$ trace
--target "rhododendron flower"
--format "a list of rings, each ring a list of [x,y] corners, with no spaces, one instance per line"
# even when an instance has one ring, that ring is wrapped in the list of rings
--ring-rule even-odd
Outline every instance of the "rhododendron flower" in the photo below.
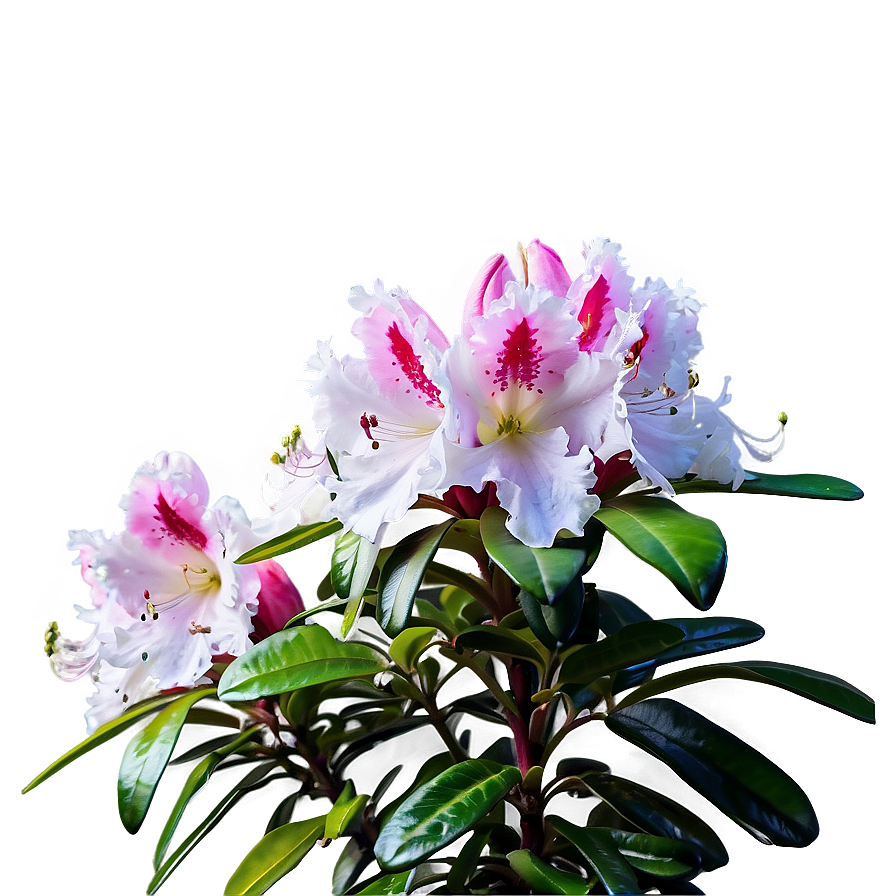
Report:
[[[315,423],[325,434],[326,446],[335,458],[339,476],[327,478],[327,488],[336,494],[328,513],[370,541],[376,540],[384,523],[400,520],[421,493],[431,493],[443,478],[444,466],[441,435],[446,407],[445,383],[438,372],[449,341],[419,305],[400,289],[385,290],[381,281],[377,281],[372,294],[356,286],[349,301],[362,315],[351,330],[364,346],[366,357],[337,359],[328,346],[321,346],[311,365],[319,376],[310,393],[315,397]]]
[[[210,671],[215,656],[238,656],[251,646],[252,618],[259,606],[262,577],[269,593],[262,598],[265,603],[295,606],[297,593],[282,570],[236,565],[233,561],[255,542],[246,514],[236,500],[224,496],[209,508],[209,492],[205,478],[191,457],[180,453],[163,453],[138,469],[121,504],[125,512],[125,530],[107,539],[101,532],[72,531],[69,546],[79,552],[77,562],[90,589],[92,607],[79,609],[79,619],[93,626],[91,636],[79,642],[55,636],[49,652],[54,669],[61,678],[71,679],[91,672],[97,685],[89,721],[109,716],[108,700],[119,710],[140,692],[194,686]]]
[[[509,513],[508,530],[531,546],[549,546],[562,528],[579,535],[600,502],[589,490],[594,483],[593,455],[612,416],[616,392],[626,373],[621,346],[638,338],[637,322],[631,319],[619,329],[619,343],[607,355],[579,352],[578,338],[581,331],[572,302],[548,289],[509,281],[501,297],[490,296],[475,283],[464,318],[468,335],[460,338],[448,352],[446,365],[453,403],[446,453],[448,468],[444,483],[479,488],[494,482],[498,500]]]

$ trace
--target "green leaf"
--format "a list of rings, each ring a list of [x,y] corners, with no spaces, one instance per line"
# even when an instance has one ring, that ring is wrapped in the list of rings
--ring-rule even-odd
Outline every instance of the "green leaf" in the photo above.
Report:
[[[527,849],[520,849],[508,853],[507,858],[512,868],[535,893],[552,894],[571,894],[571,896],[584,896],[591,891],[587,882],[580,876],[557,868],[542,860]]]
[[[471,836],[461,849],[458,855],[452,862],[446,881],[447,886],[452,893],[463,893],[467,891],[467,882],[470,876],[474,871],[483,850],[490,840],[492,825],[485,824],[475,828]]]
[[[335,840],[347,833],[358,820],[369,800],[369,796],[365,794],[357,795],[353,784],[350,780],[345,785],[341,793],[326,816],[323,837],[329,840]]]
[[[548,816],[545,821],[577,848],[599,879],[608,894],[640,894],[645,892],[639,885],[632,868],[621,854],[609,830],[598,828],[582,828],[558,816]]]
[[[453,766],[455,760],[447,750],[429,757],[422,765],[410,786],[400,795],[389,803],[378,813],[377,820],[381,828],[410,795],[423,785],[430,781],[439,774]]]
[[[617,593],[604,590],[598,590],[598,605],[599,627],[607,635],[616,633],[619,629],[636,622],[651,621],[651,616],[629,599]]]
[[[332,611],[337,612],[341,611],[345,612],[344,608],[352,602],[350,599],[345,599],[334,597],[314,606],[304,610],[293,617],[284,625],[284,629],[294,626],[307,618],[322,612]]]
[[[700,610],[706,610],[714,603],[723,582],[727,559],[725,540],[716,524],[710,520],[687,512],[668,499],[654,496],[631,496],[617,498],[601,507],[595,515],[617,539],[639,557],[665,575],[686,598]]]
[[[215,693],[210,689],[204,688],[181,695],[167,706],[141,731],[136,734],[126,747],[121,763],[118,780],[118,800],[119,814],[124,827],[132,834],[136,833],[142,824],[161,776],[168,763],[186,719],[189,710],[197,701]]]
[[[121,715],[101,725],[88,737],[51,764],[22,789],[23,794],[33,789],[79,757],[84,755],[103,743],[111,739],[142,719],[146,715],[157,711],[179,697],[183,692],[166,694],[151,698],[135,705]],[[206,689],[212,694],[213,689]]]
[[[506,528],[507,512],[500,507],[492,506],[486,508],[479,522],[483,543],[490,557],[515,582],[543,603],[553,603],[554,599],[566,589],[569,584],[579,573],[586,561],[587,553],[583,546],[567,547],[532,548],[515,538]]]
[[[238,564],[248,564],[270,559],[279,555],[298,549],[336,532],[343,527],[337,519],[303,525],[299,525],[285,533],[249,550],[233,561]]]
[[[191,832],[158,870],[148,884],[147,894],[154,894],[190,853],[217,825],[238,802],[249,793],[265,786],[273,781],[288,777],[286,773],[270,775],[270,772],[277,768],[279,763],[274,760],[257,765],[227,793],[198,826]]]
[[[366,589],[375,566],[379,550],[376,545],[352,531],[348,531],[337,537],[331,560],[331,579],[336,595],[346,600],[360,597]]]
[[[155,852],[153,862],[154,870],[158,870],[162,864],[177,826],[189,802],[205,785],[209,781],[217,766],[224,758],[238,750],[258,734],[256,729],[248,729],[226,743],[219,746],[206,756],[192,769],[161,833]]]
[[[408,887],[414,874],[415,868],[406,871],[393,874],[382,875],[373,880],[362,889],[358,891],[358,896],[389,896],[389,894],[404,894],[408,892]]]
[[[437,628],[429,626],[415,626],[403,630],[395,637],[389,649],[389,654],[396,663],[407,672],[411,672],[416,666],[417,660],[422,652],[431,642],[437,634]]]
[[[590,684],[603,676],[639,663],[654,659],[683,640],[684,634],[678,627],[661,622],[650,621],[631,624],[596,643],[575,648],[562,662],[558,679],[562,683]]]
[[[700,682],[723,678],[747,680],[779,687],[860,720],[871,723],[875,722],[875,705],[871,698],[844,680],[824,673],[792,665],[760,661],[723,664],[713,664],[701,666],[664,676],[642,685],[619,703],[618,708],[629,706],[648,698],[681,687]]]
[[[729,617],[712,617],[708,618],[669,618],[656,621],[676,626],[684,633],[684,639],[651,662],[621,671],[614,680],[612,692],[617,693],[635,686],[649,679],[660,665],[694,656],[725,650],[755,642],[764,636],[764,628],[748,620]]]
[[[364,596],[360,595],[349,599],[343,614],[343,618],[340,628],[340,636],[343,641],[348,640],[354,631],[357,623],[361,617],[364,606]]]
[[[653,835],[627,832],[620,830],[610,830],[610,834],[621,854],[632,867],[641,872],[658,878],[673,879],[693,876],[701,867],[700,857],[693,848],[681,841]]]
[[[734,493],[739,494],[762,494],[798,497],[815,499],[856,500],[863,497],[863,491],[848,481],[834,477],[816,474],[791,474],[787,475],[761,474],[746,470],[746,479]],[[732,492],[731,484],[726,484],[694,478],[672,481],[677,494],[712,492]]]
[[[525,589],[521,590],[519,596],[520,605],[528,625],[541,643],[551,651],[558,647],[566,646],[577,632],[582,614],[585,596],[584,584],[581,577],[577,574],[562,593],[556,596],[552,604],[543,603]]]
[[[358,737],[344,748],[332,763],[333,772],[341,775],[345,768],[356,759],[367,754],[372,747],[380,743],[406,733],[422,726],[431,724],[430,717],[425,716],[406,716],[379,726],[368,732]],[[382,718],[382,713],[377,713],[378,718]]]
[[[218,689],[220,699],[230,702],[256,699],[324,682],[362,677],[374,674],[386,668],[389,663],[382,654],[361,643],[339,642],[322,626],[312,625],[289,629],[274,634],[255,645],[229,665],[222,676]]]
[[[374,859],[373,850],[368,846],[362,845],[356,837],[349,837],[334,866],[332,878],[332,893],[336,896],[343,896],[357,882],[364,870]]]
[[[306,795],[306,791],[302,789],[288,795],[278,804],[271,816],[266,827],[265,834],[290,822],[297,804],[302,797]]]
[[[809,799],[796,782],[767,758],[732,734],[689,708],[665,698],[644,701],[613,712],[605,719],[607,727],[617,735],[661,760],[687,783],[760,841],[781,846],[806,846],[818,836],[818,823]]]
[[[522,778],[519,769],[473,759],[457,763],[409,795],[397,808],[382,828],[375,846],[376,856],[383,870],[396,871],[411,866],[430,856],[476,825]]]
[[[454,644],[465,649],[484,651],[490,654],[513,657],[529,661],[543,671],[548,658],[534,646],[512,630],[498,626],[477,625],[467,629],[457,636]]]
[[[246,894],[263,894],[275,883],[296,867],[313,847],[323,832],[326,815],[290,823],[267,833],[250,851],[227,883],[224,891],[230,896],[242,896]]]
[[[377,621],[389,637],[395,637],[405,626],[414,604],[414,596],[421,584],[427,567],[432,560],[443,538],[455,521],[450,519],[438,525],[425,528],[402,539],[395,547],[384,564],[379,583],[379,598],[377,606]]]
[[[682,841],[694,848],[701,857],[703,871],[712,871],[728,863],[728,854],[722,842],[712,829],[694,813],[662,794],[627,779],[607,774],[596,774],[587,776],[587,785],[605,801],[597,808],[609,806],[625,820],[641,830],[652,834]]]

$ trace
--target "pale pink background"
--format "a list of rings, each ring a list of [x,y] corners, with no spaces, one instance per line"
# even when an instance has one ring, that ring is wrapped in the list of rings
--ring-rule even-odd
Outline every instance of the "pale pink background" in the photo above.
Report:
[[[155,840],[184,775],[179,769],[164,779],[143,831],[132,839],[117,821],[115,783],[124,738],[101,748],[23,798],[20,786],[82,737],[85,685],[66,687],[52,678],[41,650],[43,627],[88,597],[65,547],[68,528],[121,528],[118,500],[136,466],[162,448],[188,451],[201,463],[214,495],[233,494],[255,515],[263,511],[259,485],[282,432],[309,418],[299,378],[318,337],[350,351],[348,288],[380,278],[410,290],[449,334],[456,331],[465,288],[485,256],[537,237],[555,247],[575,270],[581,240],[606,235],[622,243],[634,276],[683,277],[705,303],[700,379],[709,394],[731,373],[735,419],[756,432],[771,430],[779,409],[789,412],[788,446],[773,472],[816,471],[852,478],[869,493],[858,505],[696,495],[682,504],[716,519],[729,539],[731,568],[716,610],[765,624],[767,637],[738,655],[801,664],[841,675],[880,699],[883,722],[876,730],[778,690],[737,682],[691,688],[678,696],[768,753],[806,788],[820,817],[822,838],[806,851],[764,848],[654,763],[594,724],[568,742],[681,797],[716,827],[731,852],[731,865],[700,880],[717,896],[873,888],[884,839],[876,808],[891,798],[888,658],[892,620],[892,373],[887,365],[893,320],[890,18],[879,4],[564,3],[417,4],[51,3],[34,0],[0,10],[2,296],[4,643],[3,796],[7,869],[17,887],[80,894],[145,892]],[[270,794],[228,818],[163,887],[166,896],[219,892],[240,858],[258,838],[277,798]],[[657,617],[691,612],[663,579],[612,546],[601,583],[638,599]],[[271,892],[328,892],[335,844]],[[310,594],[326,567],[324,551],[312,549],[287,562],[301,588]],[[554,807],[578,818],[586,806],[558,801]],[[204,815],[191,808],[183,833]]]

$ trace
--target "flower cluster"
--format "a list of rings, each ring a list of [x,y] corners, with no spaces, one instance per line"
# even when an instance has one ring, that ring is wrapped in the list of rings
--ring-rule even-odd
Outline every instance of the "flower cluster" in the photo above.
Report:
[[[119,714],[125,705],[167,689],[190,687],[207,679],[217,658],[238,656],[303,609],[299,592],[274,560],[242,567],[232,561],[258,540],[241,505],[227,496],[208,507],[209,489],[201,470],[189,456],[181,453],[162,453],[138,469],[121,504],[125,514],[125,531],[108,538],[100,531],[70,531],[69,548],[77,551],[83,579],[90,586],[91,608],[77,607],[79,619],[91,626],[91,634],[81,641],[63,637],[54,622],[47,633],[47,650],[55,673],[66,681],[90,674],[97,687],[86,716],[90,729]]]
[[[69,534],[93,603],[77,612],[93,631],[84,641],[62,637],[54,623],[45,639],[55,672],[69,681],[90,673],[97,687],[87,716],[90,728],[117,714],[123,705],[154,693],[208,681],[216,662],[240,655],[303,608],[297,589],[273,560],[242,566],[232,562],[245,550],[301,524],[334,519],[375,545],[382,542],[384,528],[420,502],[462,517],[478,517],[490,503],[508,511],[507,530],[530,547],[549,547],[561,532],[579,535],[604,498],[636,485],[673,495],[675,481],[689,474],[738,487],[744,479],[739,444],[761,461],[780,451],[760,449],[758,442],[782,442],[783,424],[774,438],[760,441],[740,430],[722,410],[728,402],[727,383],[716,400],[698,394],[694,359],[702,347],[693,290],[655,280],[636,288],[615,243],[599,239],[585,249],[583,271],[573,280],[554,250],[536,240],[521,250],[522,274],[517,277],[504,255],[492,256],[477,274],[465,301],[460,335],[452,342],[407,292],[376,283],[372,293],[355,286],[348,300],[360,314],[352,331],[365,348],[364,358],[339,358],[323,343],[311,361],[318,445],[310,448],[298,427],[282,440],[285,451],[272,458],[284,473],[272,518],[251,523],[237,501],[225,497],[209,508],[206,478],[188,455],[165,452],[138,470],[123,501],[126,530],[108,539],[100,532],[76,531]]]
[[[498,503],[509,512],[508,530],[531,547],[549,546],[563,529],[579,535],[605,494],[639,481],[673,495],[673,481],[692,473],[737,488],[744,479],[739,444],[761,461],[780,451],[784,424],[772,439],[756,439],[737,427],[722,409],[728,403],[727,380],[718,399],[700,395],[693,361],[702,347],[697,325],[700,306],[690,288],[649,279],[637,288],[614,242],[599,239],[584,249],[584,271],[573,280],[555,251],[536,240],[521,250],[522,276],[516,276],[504,255],[491,256],[477,275],[466,299],[460,336],[451,343],[427,313],[402,289],[386,290],[378,280],[372,294],[357,286],[348,300],[361,315],[351,330],[365,348],[364,358],[339,358],[323,343],[310,363],[314,371],[315,423],[323,435],[315,451],[299,440],[287,455],[274,458],[306,486],[295,491],[304,498],[314,487],[335,496],[325,513],[372,542],[379,541],[385,524],[399,520],[423,495],[452,509]],[[764,451],[761,442],[780,443]]]

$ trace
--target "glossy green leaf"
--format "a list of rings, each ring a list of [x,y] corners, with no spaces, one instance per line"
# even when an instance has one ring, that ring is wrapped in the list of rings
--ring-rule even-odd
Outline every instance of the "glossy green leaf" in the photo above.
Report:
[[[116,736],[149,714],[156,712],[179,697],[181,693],[174,693],[154,697],[135,705],[121,715],[101,725],[88,737],[51,764],[22,789],[22,794],[26,793],[36,787],[76,759]],[[206,689],[212,694],[213,689]]]
[[[336,896],[343,896],[359,879],[361,875],[374,859],[373,849],[360,843],[357,837],[349,837],[334,866],[332,878],[332,893]]]
[[[621,628],[636,622],[651,621],[652,617],[631,600],[617,593],[604,590],[598,590],[598,601],[599,627],[607,635],[616,633]]]
[[[499,506],[486,507],[479,522],[483,543],[490,557],[515,582],[542,602],[551,603],[580,572],[587,559],[587,552],[583,546],[567,547],[531,548],[511,535],[506,527],[507,512]]]
[[[710,520],[687,512],[668,499],[654,496],[631,496],[617,498],[601,507],[595,515],[617,539],[639,557],[665,575],[697,609],[705,610],[712,606],[723,582],[727,559],[725,540],[717,525]]]
[[[345,608],[352,602],[350,599],[345,599],[334,597],[308,608],[295,615],[284,625],[284,629],[292,627],[298,624],[308,618],[321,612],[345,612]]]
[[[863,497],[863,491],[853,484],[840,478],[816,474],[797,474],[783,475],[759,473],[746,471],[746,479],[733,494],[762,494],[798,497],[815,499],[856,500]],[[676,493],[681,494],[708,492],[732,492],[731,484],[726,484],[693,478],[678,480],[673,482]]]
[[[388,896],[408,893],[408,888],[414,875],[415,869],[411,869],[406,871],[393,874],[386,874],[378,877],[369,883],[362,889],[358,891],[358,896]]]
[[[377,605],[377,621],[388,636],[395,637],[405,626],[414,604],[414,597],[423,580],[424,574],[439,547],[441,541],[455,521],[449,519],[443,523],[423,529],[404,538],[394,548],[384,564],[379,582],[379,597]]]
[[[305,546],[336,532],[343,527],[337,519],[304,525],[299,525],[285,533],[247,551],[234,561],[238,564],[249,564],[269,559]]]
[[[433,561],[428,565],[424,577],[424,583],[432,585],[450,585],[455,586],[466,591],[479,601],[486,605],[491,598],[491,594],[482,579],[477,576],[467,573],[448,565]]]
[[[496,655],[513,657],[529,661],[543,670],[546,663],[546,655],[540,651],[513,630],[498,626],[477,625],[469,628],[459,634],[455,640],[455,645],[466,649],[483,651]]]
[[[429,757],[422,765],[410,786],[400,795],[389,803],[379,812],[377,817],[380,827],[384,826],[398,808],[404,803],[406,799],[423,785],[429,782],[438,775],[454,765],[454,759],[447,750]]]
[[[576,847],[598,878],[608,894],[640,894],[645,892],[639,885],[633,869],[621,854],[609,830],[598,828],[582,828],[561,817],[551,815],[544,820]]]
[[[342,640],[348,640],[354,631],[358,622],[362,615],[364,607],[364,596],[360,595],[356,597],[349,598],[344,611],[342,623],[340,625],[340,636]]]
[[[255,699],[329,681],[362,677],[374,674],[388,667],[388,662],[382,654],[361,643],[339,642],[322,626],[310,625],[285,630],[274,634],[255,645],[229,665],[222,676],[218,689],[220,699],[230,702]]]
[[[367,587],[378,556],[378,547],[363,537],[350,530],[343,533],[336,539],[331,561],[331,579],[336,596],[345,599],[356,598],[363,594]]]
[[[557,767],[557,777],[578,776],[588,772],[603,774],[610,772],[610,767],[605,763],[594,759],[578,757],[570,757],[559,760]]]
[[[724,664],[713,664],[701,666],[664,676],[642,685],[618,704],[620,709],[659,694],[695,683],[723,678],[740,679],[779,687],[863,721],[871,723],[875,722],[875,705],[871,698],[844,680],[824,673],[792,665],[761,661]]]
[[[485,824],[477,827],[461,849],[457,857],[452,862],[445,881],[451,893],[462,893],[467,892],[467,882],[474,871],[484,848],[488,845],[491,833],[491,825]]]
[[[271,816],[266,827],[265,834],[292,821],[292,817],[296,806],[302,797],[308,794],[304,788],[288,795],[278,804]]]
[[[764,636],[764,629],[755,623],[744,619],[729,617],[669,618],[656,621],[677,626],[684,634],[683,640],[652,661],[633,668],[621,671],[614,680],[613,693],[631,688],[650,678],[658,667],[664,664],[695,656],[729,649],[755,642]]]
[[[527,849],[520,849],[508,853],[507,858],[512,868],[535,893],[546,894],[571,894],[571,896],[584,896],[591,891],[587,882],[579,875],[558,869],[544,861]]]
[[[229,791],[204,819],[184,840],[156,872],[148,885],[147,894],[154,894],[191,852],[246,795],[265,786],[270,782],[287,777],[286,773],[270,773],[280,765],[275,761],[268,761],[257,765]]]
[[[357,824],[369,800],[369,796],[365,794],[356,795],[354,786],[351,782],[347,782],[342,792],[327,814],[324,831],[324,837],[328,839],[337,839],[352,831]]]
[[[703,870],[711,871],[728,863],[728,854],[722,842],[716,834],[705,822],[692,812],[664,795],[633,781],[608,774],[588,775],[588,786],[605,801],[598,808],[608,806],[636,828],[648,833],[682,841],[693,847],[701,857]],[[593,823],[589,817],[589,827]]]
[[[369,802],[371,811],[375,811],[380,801],[403,768],[402,763],[395,766],[381,778],[379,782],[374,789]]]
[[[678,627],[661,622],[650,621],[635,623],[625,627],[594,644],[578,647],[563,660],[558,679],[562,683],[573,683],[588,684],[603,676],[639,663],[654,659],[683,640],[684,634]]]
[[[161,866],[177,826],[189,802],[207,783],[221,761],[238,750],[259,734],[255,729],[248,729],[225,744],[221,744],[208,754],[192,769],[161,833],[153,859],[153,869],[158,870]]]
[[[649,834],[635,833],[619,830],[610,830],[610,834],[621,854],[630,865],[638,871],[656,878],[674,879],[692,876],[701,869],[701,859],[695,850],[687,844],[681,841]]]
[[[661,760],[692,787],[760,841],[780,846],[806,846],[818,836],[818,823],[809,799],[796,782],[767,758],[734,735],[687,707],[666,698],[649,699],[614,711],[605,720],[607,727],[617,735]]]
[[[275,883],[297,866],[313,847],[322,834],[326,815],[290,823],[267,833],[250,851],[227,883],[224,891],[230,896],[242,896],[246,894],[263,894]]]
[[[551,604],[541,602],[537,597],[522,589],[519,595],[520,605],[529,626],[540,642],[550,650],[565,646],[573,638],[579,626],[584,605],[585,591],[581,576],[577,575],[560,594],[556,596]]]
[[[118,781],[118,803],[119,813],[123,826],[132,834],[136,833],[142,824],[162,774],[170,759],[190,708],[198,701],[213,694],[210,689],[200,689],[182,695],[159,712],[144,729],[134,736],[125,749],[120,766]]]
[[[409,672],[413,671],[421,652],[430,644],[437,634],[437,628],[429,626],[413,626],[402,631],[395,637],[389,649],[389,653],[392,658],[400,667]]]
[[[375,853],[382,869],[394,871],[411,866],[430,856],[475,826],[512,787],[522,781],[519,768],[501,766],[481,760],[472,759],[457,763],[412,793],[399,805],[381,830],[375,846]]]

